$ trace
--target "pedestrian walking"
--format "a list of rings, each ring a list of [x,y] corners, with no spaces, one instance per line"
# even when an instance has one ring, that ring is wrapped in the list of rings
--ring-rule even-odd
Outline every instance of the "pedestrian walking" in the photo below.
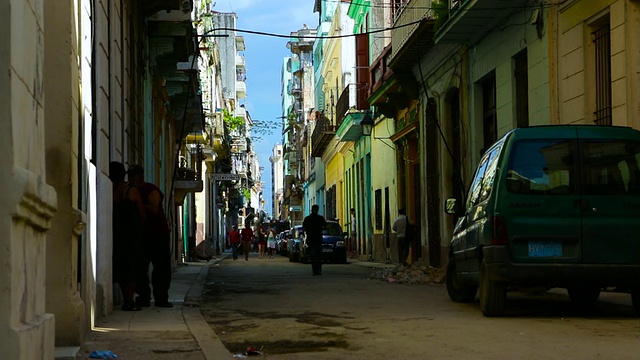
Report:
[[[400,208],[398,211],[399,215],[396,219],[393,225],[392,230],[396,232],[397,236],[398,246],[398,262],[404,266],[408,266],[407,260],[409,253],[411,239],[407,231],[411,225],[407,216],[404,209]]]
[[[241,240],[240,233],[237,229],[237,225],[233,225],[230,232],[229,233],[229,240],[232,251],[232,254],[233,260],[237,260],[238,256],[238,251],[239,247],[241,244]]]
[[[357,222],[354,208],[350,208],[350,225],[349,232],[348,245],[349,257],[354,258],[355,256],[357,233]]]
[[[144,230],[142,255],[139,262],[140,269],[136,287],[137,296],[136,305],[146,307],[150,306],[151,296],[148,273],[149,265],[153,265],[151,280],[153,291],[154,306],[159,307],[170,308],[174,305],[169,302],[168,291],[170,287],[171,275],[170,230],[163,206],[164,195],[157,186],[144,180],[144,169],[138,165],[131,165],[128,170],[129,182],[139,190],[147,213],[147,219]]]
[[[267,250],[269,258],[272,259],[275,251],[276,245],[276,235],[274,229],[270,226],[267,231]]]
[[[265,255],[266,239],[266,235],[262,227],[259,227],[257,237],[258,246],[259,254],[259,259],[263,259]]]
[[[139,267],[138,262],[142,252],[142,240],[144,222],[146,218],[146,214],[140,193],[136,188],[129,185],[125,182],[126,171],[122,162],[110,162],[109,171],[109,177],[113,184],[113,214],[112,218],[113,248],[113,282],[118,283],[121,290],[123,301],[121,309],[125,311],[137,311],[141,309],[135,305],[134,299]]]
[[[318,204],[314,204],[311,209],[311,213],[303,219],[303,228],[306,238],[306,242],[310,256],[313,276],[321,275],[322,269],[322,232],[327,223],[324,217],[318,214],[319,208]]]
[[[241,236],[243,251],[245,258],[246,262],[247,260],[248,262],[251,245],[253,241],[253,231],[250,226],[245,226],[241,232]]]

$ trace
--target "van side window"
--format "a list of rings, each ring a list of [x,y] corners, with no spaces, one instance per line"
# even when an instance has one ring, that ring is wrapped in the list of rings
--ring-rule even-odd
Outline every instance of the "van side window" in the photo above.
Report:
[[[500,151],[500,147],[496,147],[498,148],[493,149],[490,155],[485,173],[482,180],[482,184],[480,197],[478,201],[480,203],[488,199],[491,193],[493,186],[496,173],[499,155]]]
[[[498,155],[501,147],[498,146],[483,156],[473,179],[467,198],[467,209],[474,206],[487,198],[490,193],[491,187],[495,173]],[[488,178],[485,180],[485,175]]]
[[[568,195],[576,193],[577,166],[575,159],[576,141],[567,139],[550,139],[546,140],[519,140],[513,146],[507,171],[507,189],[510,193],[536,195]]]
[[[584,140],[582,148],[583,152],[585,175],[585,193],[591,195],[640,195],[640,142],[624,140]]]

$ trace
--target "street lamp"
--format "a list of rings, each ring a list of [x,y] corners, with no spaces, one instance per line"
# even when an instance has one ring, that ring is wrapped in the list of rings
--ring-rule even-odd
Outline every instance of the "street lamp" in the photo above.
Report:
[[[372,130],[374,123],[374,122],[368,111],[367,111],[364,116],[362,120],[360,121],[360,125],[362,129],[362,135],[365,136],[369,136],[372,134]]]

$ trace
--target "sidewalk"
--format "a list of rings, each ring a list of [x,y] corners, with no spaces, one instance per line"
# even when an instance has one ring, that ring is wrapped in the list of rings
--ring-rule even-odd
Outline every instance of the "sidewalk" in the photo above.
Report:
[[[92,332],[88,333],[82,347],[56,348],[56,359],[90,359],[91,352],[104,350],[113,352],[119,360],[138,359],[168,360],[187,359],[191,360],[234,359],[233,355],[227,350],[201,314],[197,306],[202,300],[202,294],[209,268],[214,266],[231,254],[225,253],[207,262],[192,262],[176,267],[173,274],[168,300],[174,304],[174,308],[167,309],[151,307],[135,312],[125,312],[118,309],[101,319]],[[380,268],[394,267],[396,265],[349,259],[350,264],[363,267]]]
[[[214,266],[228,255],[224,254],[207,262],[192,262],[176,267],[173,274],[168,300],[174,304],[174,308],[159,308],[151,307],[135,312],[125,312],[118,309],[100,319],[94,330],[87,334],[84,344],[81,348],[56,348],[56,359],[89,359],[92,351],[108,350],[118,356],[118,360],[137,359],[233,359],[233,355],[226,349],[215,333],[205,321],[197,307],[200,302],[209,267]]]

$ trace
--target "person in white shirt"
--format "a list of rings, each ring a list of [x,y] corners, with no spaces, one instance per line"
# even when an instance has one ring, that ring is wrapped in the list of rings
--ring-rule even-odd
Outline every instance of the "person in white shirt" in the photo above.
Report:
[[[398,262],[404,266],[408,266],[407,260],[409,253],[410,243],[411,239],[406,236],[406,231],[409,224],[409,221],[403,208],[399,208],[398,211],[399,215],[392,226],[392,230],[396,232],[397,236],[398,246]]]

